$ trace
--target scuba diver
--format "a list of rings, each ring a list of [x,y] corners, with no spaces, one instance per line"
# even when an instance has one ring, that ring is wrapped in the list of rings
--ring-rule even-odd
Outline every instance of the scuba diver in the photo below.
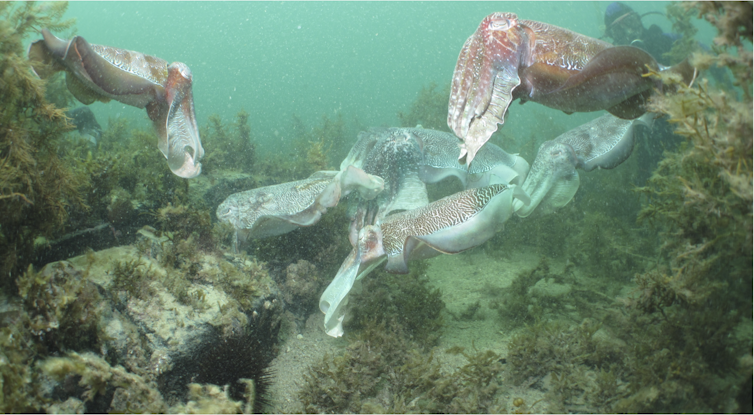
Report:
[[[613,38],[613,45],[625,45],[637,47],[646,51],[661,65],[670,66],[672,62],[665,56],[672,48],[675,41],[681,38],[681,35],[664,33],[660,27],[653,24],[649,29],[645,28],[641,20],[646,14],[663,14],[659,12],[651,12],[641,15],[636,12],[630,7],[620,2],[613,2],[608,5],[604,15],[605,29],[605,37]],[[637,135],[637,145],[635,150],[637,154],[639,171],[634,183],[638,186],[644,186],[662,158],[664,150],[672,150],[682,141],[681,137],[674,134],[674,128],[666,120],[666,116],[654,121],[654,126],[650,132]]]
[[[604,16],[605,28],[605,36],[613,39],[613,45],[628,45],[637,47],[644,50],[654,57],[656,61],[662,65],[670,66],[671,62],[664,55],[670,51],[675,41],[680,39],[681,35],[670,33],[664,33],[660,27],[654,24],[647,30],[640,19],[649,14],[659,14],[665,16],[660,12],[650,12],[640,15],[628,6],[620,2],[609,3]]]

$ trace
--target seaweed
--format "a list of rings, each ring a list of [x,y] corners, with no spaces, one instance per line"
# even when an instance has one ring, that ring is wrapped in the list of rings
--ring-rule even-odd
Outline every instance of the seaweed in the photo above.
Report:
[[[429,84],[421,87],[415,99],[411,104],[407,112],[398,112],[397,116],[400,122],[400,126],[413,128],[419,125],[425,128],[449,132],[447,121],[447,116],[448,108],[447,102],[450,94],[449,85],[440,89],[434,81]]]
[[[304,378],[306,383],[299,394],[307,413],[469,413],[495,413],[505,409],[497,394],[501,387],[502,366],[500,356],[490,351],[468,354],[461,352],[468,362],[450,374],[442,371],[433,351],[422,354],[420,344],[410,339],[395,320],[378,323],[373,319],[364,324],[363,331],[350,341],[345,351],[337,356],[326,355],[322,361],[310,367]]]
[[[48,102],[45,96],[45,82],[35,76],[25,55],[23,45],[24,39],[34,31],[35,26],[43,26],[58,31],[70,29],[75,21],[61,19],[67,7],[65,2],[38,5],[30,3],[1,3],[0,8],[0,92],[2,112],[0,116],[0,217],[0,250],[3,254],[0,260],[1,285],[8,290],[14,290],[13,280],[25,270],[33,258],[34,240],[38,237],[50,238],[62,229],[70,208],[87,209],[80,188],[86,184],[86,179],[74,173],[70,166],[58,157],[58,145],[63,133],[73,128],[67,121],[63,110]]]
[[[249,124],[249,113],[242,109],[235,115],[235,120],[229,128],[223,125],[222,120],[219,115],[213,114],[208,117],[208,124],[200,129],[200,134],[208,151],[202,163],[205,174],[212,174],[220,170],[233,170],[250,173],[257,168],[256,144],[253,138]]]
[[[509,287],[503,289],[492,287],[486,287],[484,291],[493,295],[494,297],[490,304],[490,309],[497,310],[501,320],[507,325],[514,327],[526,324],[530,324],[541,320],[544,312],[543,305],[529,294],[530,289],[541,279],[554,276],[550,273],[549,262],[544,257],[534,269],[528,271],[524,271],[518,274]]]
[[[383,270],[375,271],[363,282],[364,293],[353,295],[355,303],[359,307],[353,307],[352,319],[347,330],[357,330],[365,328],[374,321],[380,324],[395,321],[399,323],[403,331],[413,340],[426,347],[430,347],[436,344],[441,335],[444,322],[443,312],[446,304],[442,301],[440,289],[431,289],[426,271],[429,265],[424,261],[412,263],[410,274],[403,275],[397,274],[391,274]]]
[[[152,269],[152,265],[139,258],[122,261],[115,261],[112,266],[111,271],[113,275],[112,284],[112,289],[118,291],[125,291],[131,297],[142,299],[147,299],[153,297],[157,294],[157,289],[152,286],[152,282],[156,280],[157,276],[156,272]]]
[[[84,400],[98,406],[88,409],[101,412],[126,412],[135,413],[139,412],[162,413],[166,412],[167,406],[153,382],[148,382],[143,378],[127,371],[121,366],[113,367],[102,358],[92,353],[82,353],[70,352],[64,357],[50,357],[39,364],[41,371],[51,378],[63,383],[67,379],[78,380],[77,384],[85,389],[81,396]],[[95,401],[100,395],[110,395],[101,401]]]

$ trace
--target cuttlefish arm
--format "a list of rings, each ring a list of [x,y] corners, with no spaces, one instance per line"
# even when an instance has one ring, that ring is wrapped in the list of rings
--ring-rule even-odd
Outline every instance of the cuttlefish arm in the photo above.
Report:
[[[503,124],[508,107],[515,98],[512,93],[521,83],[519,68],[527,61],[530,44],[529,33],[524,26],[520,25],[517,16],[513,13],[494,13],[483,20],[474,34],[467,39],[459,55],[453,77],[448,109],[448,125],[455,134],[464,141],[460,150],[459,160],[465,159],[465,163],[469,165],[483,145],[496,130],[498,124]]]
[[[138,52],[88,43],[83,37],[77,36],[70,40],[62,40],[51,34],[47,29],[42,29],[43,39],[32,43],[27,51],[33,70],[43,79],[58,71],[66,70],[66,84],[71,93],[81,102],[88,105],[95,101],[115,100],[131,106],[146,108],[158,134],[158,147],[165,156],[172,171],[180,177],[191,178],[201,173],[199,160],[204,152],[200,141],[194,113],[191,72],[186,65],[178,62],[169,65],[165,60]]]
[[[159,118],[154,120],[154,124],[166,127],[167,149],[163,149],[164,142],[160,141],[160,149],[167,157],[169,166],[174,173],[182,177],[193,177],[199,174],[201,170],[201,164],[197,161],[202,158],[204,152],[199,135],[195,114],[192,90],[192,72],[184,63],[176,62],[168,66],[168,78],[166,82],[166,101],[168,109],[165,119]]]
[[[513,209],[519,217],[528,217],[537,207],[541,211],[547,213],[568,203],[573,197],[578,189],[580,181],[576,167],[579,162],[576,152],[570,145],[551,140],[545,142],[541,145],[527,177],[522,186],[523,191],[530,196],[531,202],[527,205],[515,200]]]
[[[363,229],[359,236],[359,242],[344,261],[336,275],[321,296],[319,304],[320,310],[325,314],[324,325],[326,333],[333,337],[340,337],[344,333],[342,325],[346,314],[346,307],[348,303],[348,297],[351,291],[360,279],[367,275],[375,268],[385,260],[384,255],[378,252],[378,244],[379,230],[375,226],[370,225]]]
[[[359,192],[364,199],[373,199],[384,187],[384,182],[380,177],[367,174],[361,169],[350,166],[342,171],[320,171],[303,180],[268,186],[234,194],[230,196],[218,206],[216,213],[219,220],[230,223],[237,231],[240,237],[262,238],[284,234],[302,226],[311,226],[317,223],[328,208],[336,206],[341,198],[354,191]]]
[[[408,273],[407,262],[411,259],[426,258],[443,253],[457,253],[477,246],[488,240],[512,214],[513,198],[529,203],[528,196],[517,187],[498,184],[457,193],[422,207],[388,216],[380,224],[364,226],[359,232],[358,242],[320,299],[320,309],[325,315],[324,327],[328,335],[337,337],[343,334],[342,323],[345,316],[345,307],[349,293],[356,281],[362,278],[387,257],[386,271],[396,273]]]

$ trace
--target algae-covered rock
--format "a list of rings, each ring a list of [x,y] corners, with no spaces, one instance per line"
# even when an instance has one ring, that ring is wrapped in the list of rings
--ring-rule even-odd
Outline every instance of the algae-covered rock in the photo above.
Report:
[[[171,409],[183,412],[202,411],[211,407],[220,410],[263,410],[264,399],[248,398],[243,405],[233,403],[249,394],[249,382],[263,392],[269,382],[266,368],[272,357],[282,312],[281,302],[276,299],[276,287],[263,265],[242,255],[194,253],[193,275],[164,264],[160,258],[173,242],[145,231],[142,245],[157,245],[162,249],[137,250],[134,246],[117,247],[49,264],[37,274],[31,269],[19,284],[27,310],[32,311],[30,329],[51,339],[49,343],[62,352],[60,357],[49,357],[38,365],[47,385],[41,393],[50,411],[82,411],[73,399],[80,399],[85,412],[167,412],[170,405],[180,405]],[[206,400],[227,384],[224,393],[230,397],[225,407],[216,402],[209,406]],[[210,384],[201,398],[187,385],[194,381]],[[70,327],[86,337],[76,340],[66,329]]]

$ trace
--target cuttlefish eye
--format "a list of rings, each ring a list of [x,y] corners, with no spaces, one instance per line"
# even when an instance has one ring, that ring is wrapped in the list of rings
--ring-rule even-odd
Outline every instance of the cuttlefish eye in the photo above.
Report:
[[[499,18],[491,20],[489,26],[489,30],[501,31],[505,31],[510,29],[515,23],[513,20],[506,18]]]

